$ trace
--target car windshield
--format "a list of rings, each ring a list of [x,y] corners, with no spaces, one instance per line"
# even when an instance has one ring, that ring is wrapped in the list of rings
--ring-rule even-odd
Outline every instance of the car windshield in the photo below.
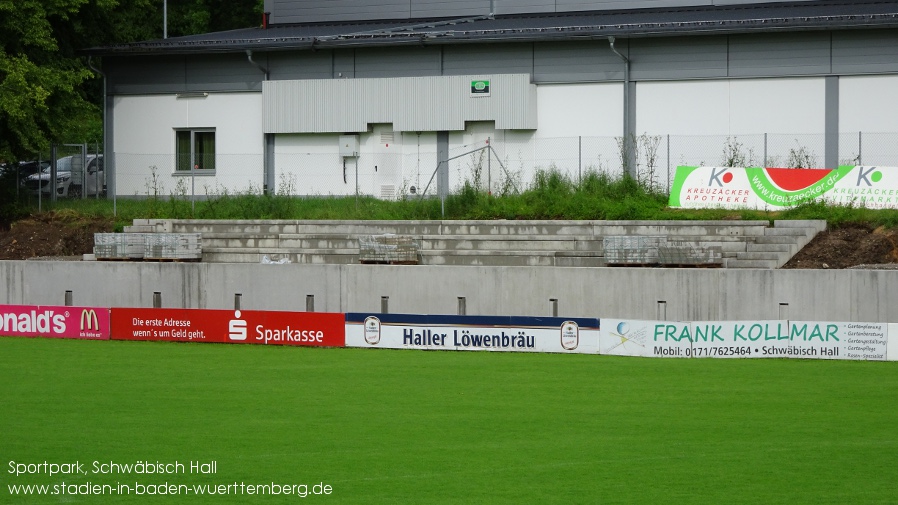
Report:
[[[72,163],[72,156],[68,156],[57,160],[57,172],[67,171],[71,171]],[[51,167],[47,167],[42,169],[42,173],[47,174],[51,173]]]

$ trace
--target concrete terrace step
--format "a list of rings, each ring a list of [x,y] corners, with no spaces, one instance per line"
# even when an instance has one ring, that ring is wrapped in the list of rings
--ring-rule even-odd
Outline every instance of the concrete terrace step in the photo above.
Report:
[[[420,251],[421,264],[432,265],[477,266],[555,266],[555,253],[544,251],[491,251],[487,253],[480,251],[457,251],[447,254],[434,251]]]
[[[754,237],[752,241],[757,244],[790,244],[795,243],[795,235],[766,235],[764,236]]]
[[[567,221],[545,220],[524,220],[520,221],[508,220],[498,220],[496,221],[441,221],[440,235],[489,236],[511,236],[515,235],[532,236],[553,236],[557,237],[572,236],[595,236],[594,221]]]
[[[501,237],[490,235],[477,236],[467,235],[436,235],[419,237],[421,250],[439,250],[452,251],[473,250],[496,251],[520,250],[537,251],[582,251],[601,252],[603,247],[602,240],[589,236],[512,235]]]
[[[797,252],[795,244],[787,243],[768,244],[748,243],[746,246],[746,252],[750,253],[755,252],[763,252],[784,253],[790,255],[790,256]]]
[[[826,230],[828,224],[823,220],[774,220],[774,228],[805,228],[814,230],[818,233]]]
[[[777,260],[745,259],[726,259],[724,263],[724,268],[740,268],[763,269],[773,269],[777,268]]]
[[[290,263],[307,264],[359,264],[359,254],[300,253],[294,252],[284,252],[254,251],[250,249],[237,250],[233,249],[218,249],[209,251],[203,250],[202,262],[215,263],[262,263],[263,257],[268,256],[270,260],[275,262],[284,258],[288,259]]]
[[[603,252],[603,240],[584,236],[557,237],[545,236],[513,235],[505,237],[485,236],[456,236],[434,235],[432,236],[415,237],[419,242],[421,250],[478,250],[491,251],[514,250],[526,250]],[[358,249],[359,236],[338,234],[333,235],[271,234],[202,233],[204,248],[253,247],[261,248],[294,249],[298,252],[308,249]],[[717,237],[712,241],[703,240],[698,235],[669,238],[668,243],[675,246],[690,246],[697,248],[717,247],[724,252],[742,252],[746,250],[746,241],[738,237]]]
[[[429,221],[373,221],[249,220],[225,220],[217,221],[195,220],[165,220],[143,219],[134,221],[133,226],[149,227],[158,232],[241,233],[286,233],[309,234],[315,233],[340,234],[374,234],[391,233],[409,235],[579,235],[600,237],[610,235],[659,235],[740,236],[763,235],[763,230],[769,226],[766,221],[602,221],[598,220],[576,221],[542,220],[454,221],[433,220]]]
[[[679,236],[721,237],[728,236],[733,237],[762,236],[769,225],[766,221],[626,221],[603,221],[596,224],[594,233],[598,236],[621,236],[625,235],[648,236],[666,236],[670,239]]]
[[[765,232],[764,236],[777,236],[800,237],[814,237],[817,233],[814,229],[808,228],[768,228]]]
[[[735,256],[736,259],[741,260],[769,260],[778,261],[781,257],[783,253],[777,252],[745,252],[741,253],[737,253]]]
[[[180,233],[201,232],[203,237],[203,260],[210,262],[260,262],[266,254],[273,260],[287,258],[293,263],[317,263],[346,264],[359,262],[359,236],[388,234],[407,235],[419,240],[419,263],[436,265],[577,266],[597,267],[605,265],[603,239],[609,236],[661,236],[673,247],[691,247],[699,251],[714,248],[720,251],[727,268],[778,268],[827,226],[824,221],[775,221],[772,227],[765,221],[567,221],[543,220],[513,221],[326,221],[291,220],[270,221],[136,220],[127,231]]]

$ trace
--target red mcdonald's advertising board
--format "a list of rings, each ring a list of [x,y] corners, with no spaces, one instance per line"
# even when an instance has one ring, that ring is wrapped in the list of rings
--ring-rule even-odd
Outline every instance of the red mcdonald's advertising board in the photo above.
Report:
[[[345,347],[345,316],[341,313],[328,313],[227,310],[123,308],[112,308],[112,340],[170,341],[286,345],[334,347]]]

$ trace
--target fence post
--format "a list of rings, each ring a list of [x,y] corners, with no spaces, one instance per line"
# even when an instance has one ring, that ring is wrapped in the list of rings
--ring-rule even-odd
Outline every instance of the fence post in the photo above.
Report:
[[[157,292],[159,291],[153,293],[153,308],[161,308],[162,306],[162,296],[161,292]]]
[[[553,317],[558,317],[558,299],[556,298],[550,298],[549,301],[550,301],[551,313]]]
[[[767,161],[768,155],[768,143],[767,134],[765,131],[764,135],[763,150],[764,148],[763,155],[763,160],[765,169],[768,165]]]
[[[237,310],[241,310],[242,293],[235,293],[234,298],[234,309]]]
[[[857,163],[858,165],[862,165],[862,133],[860,130],[858,133],[858,154]]]
[[[57,162],[58,148],[56,143],[51,144],[50,157],[50,175],[48,183],[48,187],[50,190],[50,201],[54,203],[57,199],[56,183],[57,177]],[[40,163],[38,163],[38,182],[39,193],[42,192]],[[82,166],[82,178],[83,176],[83,172],[86,167]]]
[[[460,296],[458,298],[457,296],[458,303],[457,314],[460,315],[466,315],[466,297]]]
[[[488,158],[487,160],[488,170],[488,186],[487,184],[488,195],[492,195],[491,176],[491,161],[492,149],[486,149]],[[491,139],[489,136],[487,139],[487,145],[491,147]]]
[[[667,187],[668,193],[669,195],[671,190],[670,173],[671,169],[670,156],[670,134],[667,134]]]
[[[659,300],[657,303],[657,316],[658,320],[663,321],[667,321],[666,308],[666,304],[667,302],[663,300]]]
[[[385,314],[389,313],[389,296],[381,296],[381,314]]]
[[[578,136],[578,185],[582,187],[582,136]]]
[[[313,312],[315,311],[314,306],[314,294],[310,294],[306,296],[306,312]]]
[[[65,306],[72,306],[73,304],[73,291],[71,290],[66,290],[64,299],[65,301]]]

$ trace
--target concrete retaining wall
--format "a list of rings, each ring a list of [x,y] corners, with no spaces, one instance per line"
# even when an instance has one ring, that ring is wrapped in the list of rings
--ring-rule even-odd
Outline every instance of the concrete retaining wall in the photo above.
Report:
[[[380,311],[382,296],[388,296],[390,313],[456,314],[459,296],[466,297],[467,314],[544,316],[551,315],[550,297],[558,299],[558,314],[563,317],[589,317],[630,319],[707,320],[723,321],[777,319],[898,323],[898,270],[649,269],[633,268],[501,267],[448,266],[200,264],[196,263],[4,261],[0,263],[0,304],[64,304],[65,290],[72,290],[74,305],[118,307],[152,307],[154,292],[161,292],[163,307],[228,309],[234,306],[234,293],[242,294],[242,309],[305,311],[307,295],[315,295],[315,311],[342,312]],[[667,302],[660,309],[658,300]]]

